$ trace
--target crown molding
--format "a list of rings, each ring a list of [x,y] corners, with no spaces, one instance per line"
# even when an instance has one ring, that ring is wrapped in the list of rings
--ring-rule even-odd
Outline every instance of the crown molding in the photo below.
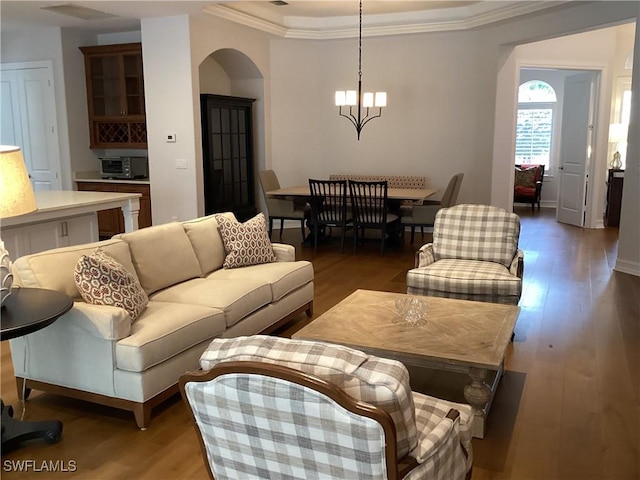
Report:
[[[462,30],[470,29],[570,3],[566,0],[556,1],[489,2],[480,2],[469,6],[444,9],[381,15],[364,15],[362,35],[368,37]],[[358,36],[358,15],[320,18],[315,17],[283,16],[280,23],[260,18],[232,8],[227,5],[215,4],[204,8],[202,12],[239,24],[285,38],[304,39],[331,39],[354,38]]]

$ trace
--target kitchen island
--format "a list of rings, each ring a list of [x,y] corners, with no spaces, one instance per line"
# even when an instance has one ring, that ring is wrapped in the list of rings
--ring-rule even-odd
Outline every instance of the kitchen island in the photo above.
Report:
[[[140,208],[140,193],[123,193],[68,191],[40,191],[35,193],[38,209],[34,212],[21,216],[2,219],[0,226],[0,236],[12,259],[13,258],[53,248],[91,242],[99,240],[98,233],[97,212],[106,209],[121,208],[125,219],[125,232],[138,230],[138,215]]]

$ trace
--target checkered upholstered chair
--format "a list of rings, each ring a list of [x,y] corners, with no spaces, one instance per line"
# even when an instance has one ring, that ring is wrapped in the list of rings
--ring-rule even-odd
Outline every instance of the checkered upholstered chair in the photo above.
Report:
[[[523,252],[518,249],[520,222],[517,215],[493,206],[465,204],[439,210],[435,218],[432,243],[425,244],[417,251],[415,267],[407,272],[407,293],[517,305],[521,296],[524,259]]]
[[[472,463],[471,430],[471,406],[453,403],[412,392],[409,385],[409,374],[401,362],[378,358],[346,347],[325,343],[263,336],[214,339],[201,358],[202,371],[187,374],[180,379],[181,393],[192,415],[210,475],[217,480],[230,479],[429,479],[454,480],[469,477]]]

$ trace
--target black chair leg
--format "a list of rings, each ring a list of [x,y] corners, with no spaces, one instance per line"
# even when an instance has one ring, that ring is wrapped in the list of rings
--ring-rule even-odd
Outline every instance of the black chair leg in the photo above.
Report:
[[[281,218],[280,221],[280,232],[279,236],[280,240],[282,240],[283,230],[284,220],[285,222],[284,218]]]
[[[301,221],[301,227],[302,239],[303,243],[305,239],[305,228],[304,223],[305,225],[305,221],[304,217]]]
[[[269,217],[269,237],[271,241],[272,236],[273,224],[273,218],[271,217]]]

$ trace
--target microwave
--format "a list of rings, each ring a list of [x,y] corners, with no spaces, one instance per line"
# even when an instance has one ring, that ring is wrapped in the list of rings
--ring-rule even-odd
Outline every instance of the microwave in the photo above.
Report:
[[[100,157],[101,171],[101,178],[127,179],[148,178],[148,157]]]

